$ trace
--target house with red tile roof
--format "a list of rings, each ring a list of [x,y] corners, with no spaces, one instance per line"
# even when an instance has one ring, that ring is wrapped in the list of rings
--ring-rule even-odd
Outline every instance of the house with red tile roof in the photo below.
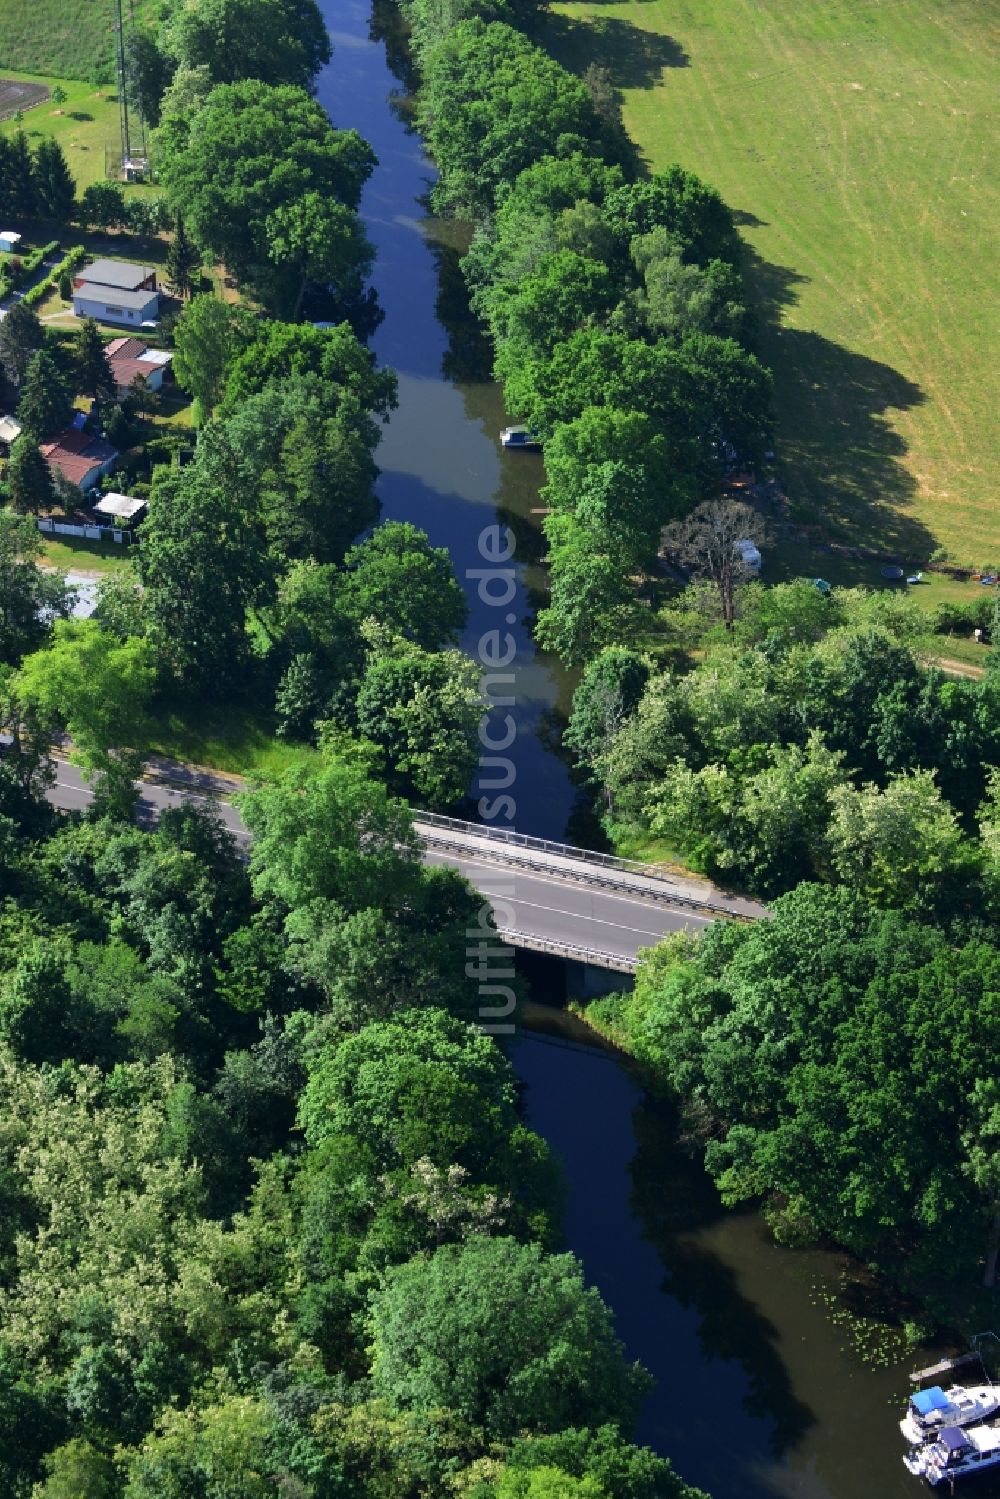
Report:
[[[105,352],[114,375],[119,394],[127,394],[131,385],[137,377],[142,379],[149,390],[159,391],[172,359],[172,354],[151,348],[141,339],[127,336],[115,339],[105,346]]]
[[[40,450],[54,473],[62,474],[69,481],[85,491],[95,487],[103,475],[112,473],[120,454],[111,444],[84,431],[72,428],[66,430],[50,441],[40,444]]]

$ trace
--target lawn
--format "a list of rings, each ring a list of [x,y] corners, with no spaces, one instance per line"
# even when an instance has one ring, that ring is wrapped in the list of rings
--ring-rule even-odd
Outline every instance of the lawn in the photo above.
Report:
[[[93,84],[77,82],[55,75],[43,76],[12,72],[2,66],[3,44],[0,40],[0,78],[45,85],[50,91],[61,83],[67,97],[59,107],[49,98],[36,107],[24,111],[21,122],[11,119],[0,122],[0,133],[10,135],[23,128],[34,148],[43,136],[53,136],[62,146],[80,191],[106,176],[106,161],[116,160],[120,153],[120,133],[117,97],[113,88],[96,88]],[[10,0],[0,0],[0,9],[5,12]]]
[[[49,74],[64,78],[111,80],[114,76],[115,8],[112,0],[0,0],[0,70],[10,69]],[[139,0],[135,7],[138,15],[155,13],[154,0]]]
[[[316,751],[306,745],[289,743],[276,737],[273,724],[268,718],[250,708],[234,705],[200,704],[194,713],[190,703],[174,705],[160,704],[155,711],[151,750],[155,753],[190,764],[238,775],[277,775],[291,765],[315,757]]]
[[[82,538],[76,539],[45,537],[43,541],[45,563],[60,572],[68,572],[105,575],[124,569],[130,561],[130,548],[108,541],[89,541]]]
[[[857,0],[834,6],[811,0],[585,0],[560,7],[552,23],[555,51],[574,68],[603,62],[623,89],[625,124],[654,170],[676,160],[718,187],[737,213],[749,248],[753,299],[766,320],[761,352],[775,370],[779,472],[795,520],[824,522],[830,536],[897,550],[917,562],[939,542],[962,564],[987,562],[997,551],[995,492],[1000,478],[995,418],[995,248],[1000,221],[994,100],[1000,7],[982,0]]]

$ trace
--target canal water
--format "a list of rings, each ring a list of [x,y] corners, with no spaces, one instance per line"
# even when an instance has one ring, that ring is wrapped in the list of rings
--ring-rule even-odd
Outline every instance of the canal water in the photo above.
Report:
[[[638,1437],[671,1457],[683,1476],[719,1499],[892,1499],[921,1492],[902,1468],[898,1420],[907,1367],[876,1370],[865,1364],[823,1306],[841,1267],[834,1255],[778,1249],[757,1215],[724,1211],[706,1174],[679,1149],[671,1111],[649,1099],[623,1064],[599,1047],[544,1038],[542,1012],[535,1012],[534,1031],[516,1042],[512,1059],[524,1087],[527,1118],[564,1161],[568,1185],[567,1240],[612,1308],[629,1356],[640,1359],[657,1379],[642,1413]],[[570,686],[555,662],[536,652],[529,629],[540,586],[536,511],[542,471],[536,456],[502,453],[496,438],[506,419],[500,392],[488,377],[488,359],[463,315],[457,261],[462,229],[433,220],[423,204],[433,173],[400,105],[400,86],[371,27],[370,0],[319,0],[331,32],[335,58],[319,79],[318,95],[337,127],[355,127],[373,144],[380,163],[363,197],[362,212],[378,254],[374,280],[385,316],[371,342],[379,359],[398,370],[400,400],[378,451],[383,517],[412,521],[449,550],[469,595],[471,615],[465,646],[474,652],[482,631],[509,627],[517,642],[514,714],[518,732],[512,748],[518,829],[542,836],[565,837],[574,812],[574,791],[565,766],[551,748],[553,713],[566,707]],[[472,570],[482,567],[479,537],[498,520],[513,527],[518,540],[515,596],[503,610],[480,600]],[[552,1020],[563,1036],[572,1018]]]
[[[318,95],[337,127],[355,127],[374,147],[380,163],[363,196],[362,212],[377,255],[374,283],[385,316],[370,342],[379,360],[399,373],[399,401],[377,453],[383,519],[409,520],[426,531],[434,544],[447,547],[470,600],[470,619],[464,644],[474,656],[483,632],[511,632],[516,643],[511,694],[517,737],[504,752],[514,765],[515,826],[540,836],[564,837],[576,797],[565,763],[548,748],[554,709],[567,707],[568,685],[557,661],[537,653],[530,633],[534,591],[540,588],[538,531],[530,512],[538,507],[542,468],[538,455],[503,452],[497,437],[507,423],[500,391],[489,377],[489,358],[467,317],[457,263],[462,229],[429,218],[421,202],[434,176],[417,137],[392,99],[401,86],[388,70],[384,45],[370,38],[371,0],[321,0],[334,48],[333,63],[319,76]],[[483,602],[477,570],[497,568],[482,556],[481,537],[498,519],[517,535],[515,593],[508,603]],[[501,585],[482,583],[496,597]]]

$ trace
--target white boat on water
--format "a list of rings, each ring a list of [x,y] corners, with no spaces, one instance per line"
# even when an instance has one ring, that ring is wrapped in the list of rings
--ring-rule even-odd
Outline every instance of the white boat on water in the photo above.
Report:
[[[945,1483],[953,1485],[954,1480],[971,1473],[984,1471],[1000,1465],[1000,1425],[981,1425],[970,1427],[946,1426],[940,1430],[935,1438],[913,1449],[902,1460],[910,1473],[925,1480],[932,1487]]]
[[[541,441],[535,432],[526,426],[516,425],[504,428],[500,435],[500,442],[503,447],[509,449],[519,449],[538,452],[541,448]]]
[[[939,1431],[946,1427],[964,1427],[986,1421],[1000,1410],[1000,1385],[984,1384],[966,1386],[955,1384],[946,1389],[936,1385],[913,1393],[910,1397],[906,1414],[900,1422],[900,1430],[908,1443],[915,1445],[932,1440]]]

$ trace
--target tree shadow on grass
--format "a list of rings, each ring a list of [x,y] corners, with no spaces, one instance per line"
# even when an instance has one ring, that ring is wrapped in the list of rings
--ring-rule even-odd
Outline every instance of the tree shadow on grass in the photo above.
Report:
[[[907,444],[892,424],[893,414],[911,409],[925,400],[920,388],[887,364],[850,350],[809,329],[767,328],[761,351],[774,372],[779,474],[787,500],[788,519],[799,526],[817,527],[839,544],[875,549],[909,563],[926,562],[936,545],[933,533],[909,511],[916,494],[916,479],[905,463]]]
[[[755,347],[773,372],[778,476],[787,499],[786,518],[796,526],[819,528],[831,541],[893,554],[910,563],[925,562],[937,542],[925,525],[909,513],[916,494],[916,480],[904,462],[908,445],[892,424],[894,413],[910,410],[926,399],[920,387],[887,364],[846,348],[814,331],[782,325],[782,314],[799,301],[799,289],[809,278],[791,268],[767,261],[747,244],[744,271],[755,320]],[[737,213],[738,223],[761,223],[752,215]]]
[[[677,41],[668,35],[645,30],[618,18],[595,18],[584,23],[564,15],[551,15],[546,22],[544,45],[564,66],[581,76],[591,64],[606,69],[615,87],[621,89],[647,89],[655,86],[666,69],[681,68],[689,65],[689,56]]]

